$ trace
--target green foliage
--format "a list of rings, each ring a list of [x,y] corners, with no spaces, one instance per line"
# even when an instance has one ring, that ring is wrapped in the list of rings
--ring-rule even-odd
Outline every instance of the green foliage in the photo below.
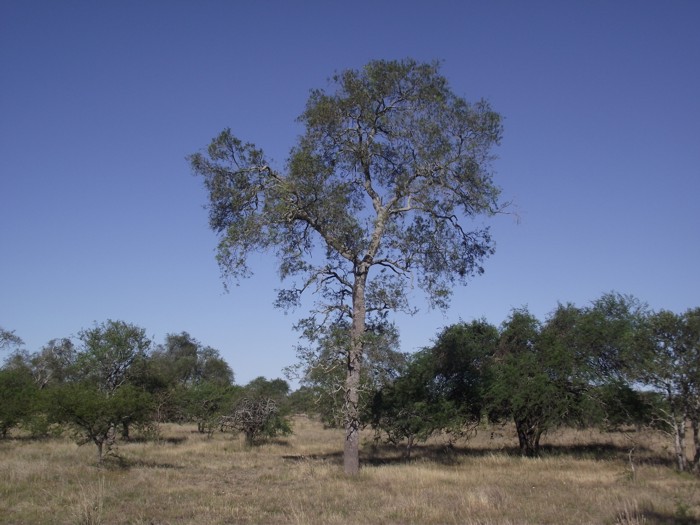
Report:
[[[272,398],[258,397],[244,397],[235,403],[230,412],[221,418],[221,429],[244,433],[247,446],[253,446],[262,438],[271,438],[288,435],[292,432],[289,422],[280,412],[277,404]]]
[[[498,341],[498,330],[484,320],[462,323],[445,328],[439,335],[433,347],[424,350],[412,356],[405,373],[376,392],[372,407],[372,424],[375,429],[385,433],[389,441],[396,443],[406,439],[408,455],[414,442],[425,440],[437,431],[445,431],[456,437],[466,436],[479,423],[484,409],[485,395],[490,379],[489,364]]]
[[[680,314],[662,310],[649,316],[642,332],[638,338],[639,346],[635,361],[638,380],[663,396],[665,402],[652,405],[653,417],[665,426],[673,438],[678,470],[700,470],[700,307]],[[691,423],[694,454],[690,460],[686,457],[685,446],[686,420]]]
[[[11,429],[22,424],[27,424],[35,412],[39,391],[28,369],[21,367],[6,367],[0,370],[0,438],[5,438]]]
[[[211,382],[226,386],[233,384],[233,373],[229,366],[216,349],[203,345],[186,332],[178,334],[167,334],[165,344],[158,346],[151,356],[151,363],[152,371],[166,384],[192,385],[200,382]]]
[[[459,323],[443,330],[431,351],[433,359],[433,376],[432,387],[435,392],[435,397],[441,397],[460,405],[461,419],[467,421],[479,421],[484,408],[484,395],[490,381],[490,361],[497,347],[499,335],[497,328],[482,320],[467,323]]]
[[[109,450],[116,437],[117,426],[121,427],[124,437],[128,437],[129,425],[147,422],[152,418],[153,408],[151,395],[133,381],[138,374],[133,373],[146,361],[150,343],[142,328],[120,321],[109,321],[78,333],[82,346],[76,350],[70,340],[53,340],[38,353],[26,357],[25,362],[31,372],[36,386],[42,389],[41,402],[43,415],[40,419],[46,429],[52,423],[70,426],[82,442],[92,441],[97,447],[99,459],[101,463],[105,444]]]
[[[219,261],[226,274],[237,277],[248,275],[247,256],[252,251],[275,249],[283,277],[300,274],[304,283],[318,282],[321,298],[333,287],[352,288],[348,271],[369,256],[368,263],[395,270],[375,277],[378,295],[391,300],[387,307],[397,307],[405,298],[392,275],[401,275],[408,283],[412,270],[421,276],[419,282],[436,302],[444,303],[456,278],[460,280],[481,269],[479,261],[493,250],[487,230],[469,232],[458,227],[458,218],[496,211],[498,190],[492,183],[488,167],[491,147],[501,139],[501,119],[484,100],[471,105],[453,93],[439,71],[439,65],[404,61],[372,61],[362,70],[347,70],[332,77],[333,91],[313,90],[300,119],[306,130],[291,153],[287,173],[275,172],[260,149],[235,137],[226,129],[211,142],[206,155],[198,152],[188,158],[195,173],[203,177],[210,196],[210,225],[220,236]],[[319,240],[326,251],[326,260],[319,265],[312,264],[308,249]]]
[[[60,339],[53,339],[38,352],[30,357],[29,362],[36,383],[42,388],[72,380],[77,373],[76,364],[77,354],[77,350],[71,340],[66,338]]]
[[[634,426],[638,428],[642,426],[650,425],[654,422],[649,408],[658,402],[651,396],[634,389],[627,383],[618,380],[612,381],[590,389],[589,395],[583,401],[581,409],[582,414],[581,423],[586,426],[598,425],[606,430],[614,430],[628,426]]]
[[[412,356],[405,373],[394,381],[375,392],[372,403],[370,421],[379,438],[382,432],[390,443],[398,444],[405,440],[406,444],[406,455],[410,457],[411,449],[416,441],[426,441],[434,432],[451,427],[458,409],[452,402],[442,398],[435,398],[429,390],[434,376],[430,352],[425,350]]]
[[[198,353],[201,345],[187,333],[183,332],[179,334],[167,334],[164,344],[157,347],[151,356],[151,365],[153,373],[160,377],[163,383],[168,385],[177,384],[188,384],[196,382],[202,373],[198,369]]]
[[[279,378],[271,380],[266,379],[265,377],[259,376],[247,384],[244,388],[244,395],[248,397],[257,398],[268,398],[273,400],[277,403],[283,403],[289,394],[290,387],[287,381]]]
[[[80,378],[94,383],[98,388],[107,393],[113,392],[126,383],[129,378],[131,366],[138,360],[145,359],[147,352],[151,345],[151,341],[146,337],[144,329],[121,321],[108,321],[91,329],[83,330],[79,333],[79,338],[83,344],[83,351],[79,354],[76,364]]]
[[[114,391],[109,393],[104,391],[99,385],[91,381],[79,381],[56,386],[46,391],[46,400],[50,416],[56,423],[69,425],[74,431],[79,444],[93,442],[97,448],[98,461],[102,462],[105,444],[108,452],[114,442],[117,426],[126,423],[138,423],[150,420],[151,414],[151,398],[148,393],[131,385],[123,385]]]
[[[289,417],[291,409],[288,399],[290,387],[286,381],[280,378],[269,380],[261,376],[254,379],[245,386],[240,394],[242,398],[234,409],[234,413],[241,410],[247,399],[248,406],[257,406],[258,411],[267,406],[268,412],[262,411],[267,415],[262,420],[258,417],[249,422],[245,431],[248,443],[252,444],[258,437],[271,438],[290,435],[292,431]]]
[[[161,421],[197,421],[200,431],[212,432],[215,427],[216,416],[229,395],[234,376],[231,368],[215,349],[203,345],[186,332],[178,334],[167,334],[164,344],[158,346],[152,353],[142,369],[131,378],[153,393],[158,400],[158,413]]]
[[[23,343],[22,339],[18,336],[12,331],[6,330],[0,327],[0,351],[2,351],[14,349],[18,349]]]
[[[308,416],[319,416],[317,401],[320,395],[316,387],[306,386],[302,386],[289,394],[286,404],[290,413],[293,414],[304,414]]]
[[[179,408],[180,420],[196,422],[198,426],[198,431],[204,433],[211,434],[218,428],[220,418],[229,408],[236,397],[240,397],[242,387],[227,386],[214,382],[204,381],[193,385],[179,388],[176,392],[175,403]]]
[[[545,327],[525,308],[513,310],[510,317],[503,323],[498,351],[493,370],[493,379],[489,391],[492,418],[498,419],[508,416],[514,420],[522,454],[530,456],[539,454],[540,438],[546,431],[571,419],[578,414],[581,386],[575,373],[573,355],[557,336],[566,332],[561,329],[569,324],[561,317],[568,317],[571,312],[562,306],[554,313]]]
[[[637,358],[638,348],[637,338],[641,331],[649,314],[647,306],[632,296],[612,292],[604,294],[588,308],[581,311],[581,315],[576,327],[576,340],[575,346],[591,382],[602,383],[612,380],[630,382],[634,375],[634,363]]]
[[[301,381],[307,401],[306,406],[307,414],[319,416],[325,425],[331,427],[340,427],[344,424],[345,385],[347,361],[350,349],[350,333],[348,323],[342,322],[327,326],[319,326],[311,319],[305,319],[297,326],[310,346],[300,346],[297,350],[299,361],[298,365],[289,369],[288,373],[292,375],[301,373]],[[394,326],[387,322],[378,322],[367,325],[364,340],[364,356],[359,387],[359,408],[363,424],[367,423],[374,393],[393,380],[406,368],[406,355],[398,351],[399,342],[398,333]]]

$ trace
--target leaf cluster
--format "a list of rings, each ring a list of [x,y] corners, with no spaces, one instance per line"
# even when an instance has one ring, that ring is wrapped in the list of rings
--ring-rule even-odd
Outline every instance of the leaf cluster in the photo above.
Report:
[[[498,188],[493,184],[490,170],[491,148],[501,140],[501,118],[484,100],[471,104],[452,92],[437,63],[424,64],[409,59],[401,61],[374,61],[357,70],[346,70],[331,77],[330,90],[314,89],[299,120],[305,130],[292,150],[284,170],[272,168],[261,149],[234,136],[228,128],[213,139],[207,150],[187,157],[195,174],[202,177],[209,194],[210,227],[219,235],[218,259],[225,276],[236,279],[249,275],[248,257],[252,252],[271,251],[277,256],[281,278],[299,277],[299,281],[280,293],[278,305],[297,306],[300,294],[310,288],[316,293],[319,311],[351,316],[350,302],[356,276],[376,267],[373,289],[367,294],[368,312],[409,309],[405,290],[416,281],[436,306],[446,306],[454,283],[482,271],[481,261],[494,251],[488,228],[472,228],[471,218],[500,211]]]
[[[631,371],[645,308],[632,298],[618,294],[607,294],[587,308],[578,308],[570,304],[560,305],[542,322],[525,308],[514,309],[499,329],[482,320],[452,325],[441,331],[433,345],[412,356],[408,368],[395,380],[376,392],[372,409],[374,427],[385,433],[390,441],[424,439],[437,432],[448,432],[455,436],[466,435],[487,418],[493,422],[514,421],[523,454],[537,454],[541,435],[563,424],[588,425],[617,425],[650,422],[643,395],[634,389]]]

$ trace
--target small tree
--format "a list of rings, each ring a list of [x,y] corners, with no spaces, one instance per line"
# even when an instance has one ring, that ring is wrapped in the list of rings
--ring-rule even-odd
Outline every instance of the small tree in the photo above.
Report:
[[[689,385],[687,401],[687,410],[691,425],[693,440],[694,455],[692,461],[692,468],[696,473],[700,472],[700,307],[687,310],[683,315],[683,336],[685,343],[686,362],[690,365],[687,372],[689,377]]]
[[[226,386],[212,382],[205,381],[179,390],[179,403],[183,419],[196,422],[199,432],[210,435],[218,428],[220,419],[232,402],[237,392],[243,391],[240,387]]]
[[[142,328],[120,321],[109,320],[88,330],[80,331],[79,338],[82,344],[75,354],[74,362],[65,373],[67,379],[63,382],[57,382],[46,389],[47,410],[50,418],[55,422],[71,426],[79,437],[79,443],[93,442],[97,449],[98,460],[101,464],[106,449],[110,450],[116,438],[117,427],[121,426],[123,436],[128,437],[129,425],[147,422],[152,416],[152,398],[146,390],[133,382],[135,365],[146,360],[150,342]]]
[[[462,322],[446,328],[440,333],[431,351],[433,358],[433,389],[443,398],[454,403],[460,409],[455,422],[457,429],[477,425],[480,421],[485,409],[485,396],[490,383],[490,365],[498,344],[499,336],[498,329],[484,320],[476,320],[469,323]]]
[[[201,432],[209,432],[217,425],[213,424],[219,416],[219,411],[227,402],[233,381],[233,371],[217,350],[208,346],[204,346],[185,331],[178,334],[168,334],[165,339],[165,343],[158,346],[150,356],[147,363],[144,378],[159,401],[159,414],[162,420],[180,421],[185,420],[196,421]]]
[[[406,438],[408,456],[415,440],[425,440],[435,432],[442,431],[449,433],[452,439],[466,437],[475,431],[482,417],[490,374],[489,369],[490,361],[498,343],[498,329],[483,320],[457,323],[442,330],[432,347],[423,350],[413,356],[405,373],[377,393],[374,404],[373,425],[386,433],[391,442]]]
[[[253,446],[260,436],[271,437],[290,434],[291,430],[286,420],[278,418],[278,407],[276,402],[269,398],[244,398],[235,404],[231,413],[221,418],[221,430],[230,430],[244,433],[246,446]]]
[[[491,418],[512,417],[516,427],[521,453],[526,456],[539,455],[540,439],[547,430],[580,417],[582,395],[586,388],[586,382],[576,364],[575,354],[567,344],[565,335],[572,327],[571,307],[560,306],[550,317],[544,327],[526,308],[515,309],[502,326],[499,345],[493,368],[493,379],[489,391]]]
[[[24,367],[11,367],[0,368],[0,438],[5,438],[10,430],[28,421],[34,412],[38,394],[38,389],[28,369]]]
[[[115,442],[117,425],[126,420],[132,423],[149,421],[151,414],[150,396],[145,392],[130,385],[125,385],[108,395],[93,382],[81,381],[57,386],[48,390],[46,394],[52,419],[59,423],[68,425],[74,429],[78,444],[92,442],[96,447],[98,465],[102,463],[105,454],[111,450]]]
[[[432,357],[429,350],[425,349],[411,356],[407,368],[403,374],[375,392],[372,400],[370,421],[372,426],[378,434],[378,439],[383,432],[387,441],[396,445],[405,441],[405,455],[409,459],[415,443],[426,440],[437,431],[453,426],[458,407],[445,398],[437,397],[431,387],[435,376]]]
[[[291,153],[284,173],[270,166],[262,150],[235,137],[229,129],[222,132],[211,143],[206,154],[198,153],[188,157],[194,172],[203,177],[209,196],[210,226],[220,237],[218,260],[225,274],[237,278],[250,274],[247,259],[250,252],[271,251],[277,256],[282,279],[298,277],[299,281],[279,293],[278,306],[297,306],[303,291],[314,290],[319,301],[312,314],[320,318],[319,327],[345,320],[349,327],[349,344],[345,372],[343,412],[345,428],[344,468],[347,474],[359,473],[360,392],[367,323],[391,311],[410,311],[407,294],[415,282],[426,291],[433,306],[446,307],[454,286],[483,271],[482,262],[494,249],[488,229],[474,224],[471,219],[499,211],[498,192],[489,169],[492,148],[501,138],[501,119],[484,100],[471,105],[452,91],[436,63],[422,64],[413,60],[393,61],[376,60],[359,70],[347,70],[332,76],[333,91],[313,90],[300,120],[305,130]]]
[[[676,463],[678,470],[699,469],[700,453],[698,410],[700,406],[700,308],[679,315],[669,311],[660,311],[649,316],[646,329],[642,335],[638,362],[640,374],[638,378],[664,397],[664,404],[653,404],[654,415],[673,439]],[[689,461],[685,453],[686,423],[689,419],[693,433],[694,457]]]

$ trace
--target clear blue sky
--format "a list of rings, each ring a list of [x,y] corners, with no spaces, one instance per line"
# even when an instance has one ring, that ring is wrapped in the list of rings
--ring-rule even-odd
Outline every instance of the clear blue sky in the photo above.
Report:
[[[224,127],[264,148],[281,166],[300,129],[295,122],[311,88],[322,87],[334,71],[361,66],[373,58],[441,59],[453,90],[471,100],[486,98],[505,118],[505,137],[495,164],[496,180],[521,217],[501,216],[490,221],[498,248],[482,276],[457,292],[447,314],[423,310],[415,318],[397,317],[405,352],[428,345],[443,325],[484,316],[499,325],[514,307],[526,305],[542,319],[561,301],[585,305],[609,290],[636,295],[654,308],[680,312],[700,304],[700,5],[699,1],[351,1],[122,1],[118,2],[3,0],[0,7],[0,325],[23,338],[29,351],[37,351],[52,338],[71,336],[109,318],[141,325],[160,344],[167,333],[185,331],[222,352],[242,384],[258,376],[282,377],[282,368],[295,362],[293,322],[304,312],[285,314],[271,307],[279,283],[273,263],[263,255],[255,261],[256,275],[226,295],[214,257],[217,238],[208,230],[204,188],[191,173],[184,156],[203,148]]]

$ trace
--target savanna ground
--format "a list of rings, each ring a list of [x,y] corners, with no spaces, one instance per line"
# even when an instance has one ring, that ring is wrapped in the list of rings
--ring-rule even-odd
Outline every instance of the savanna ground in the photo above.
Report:
[[[247,450],[242,437],[218,433],[209,439],[190,426],[163,425],[159,442],[137,440],[119,445],[116,457],[107,458],[103,467],[97,468],[94,445],[78,446],[67,438],[36,441],[16,436],[0,442],[0,522],[23,524],[182,524],[269,523],[326,524],[370,523],[387,524],[700,524],[700,478],[675,472],[666,439],[653,433],[626,434],[563,430],[546,435],[541,459],[520,458],[514,449],[515,439],[512,429],[482,430],[468,444],[449,449],[439,439],[416,449],[408,462],[403,457],[403,450],[392,447],[372,447],[372,434],[364,435],[363,467],[358,478],[347,478],[342,472],[342,431],[326,429],[306,417],[296,417],[293,435]],[[628,455],[633,438],[636,444],[632,470]]]

